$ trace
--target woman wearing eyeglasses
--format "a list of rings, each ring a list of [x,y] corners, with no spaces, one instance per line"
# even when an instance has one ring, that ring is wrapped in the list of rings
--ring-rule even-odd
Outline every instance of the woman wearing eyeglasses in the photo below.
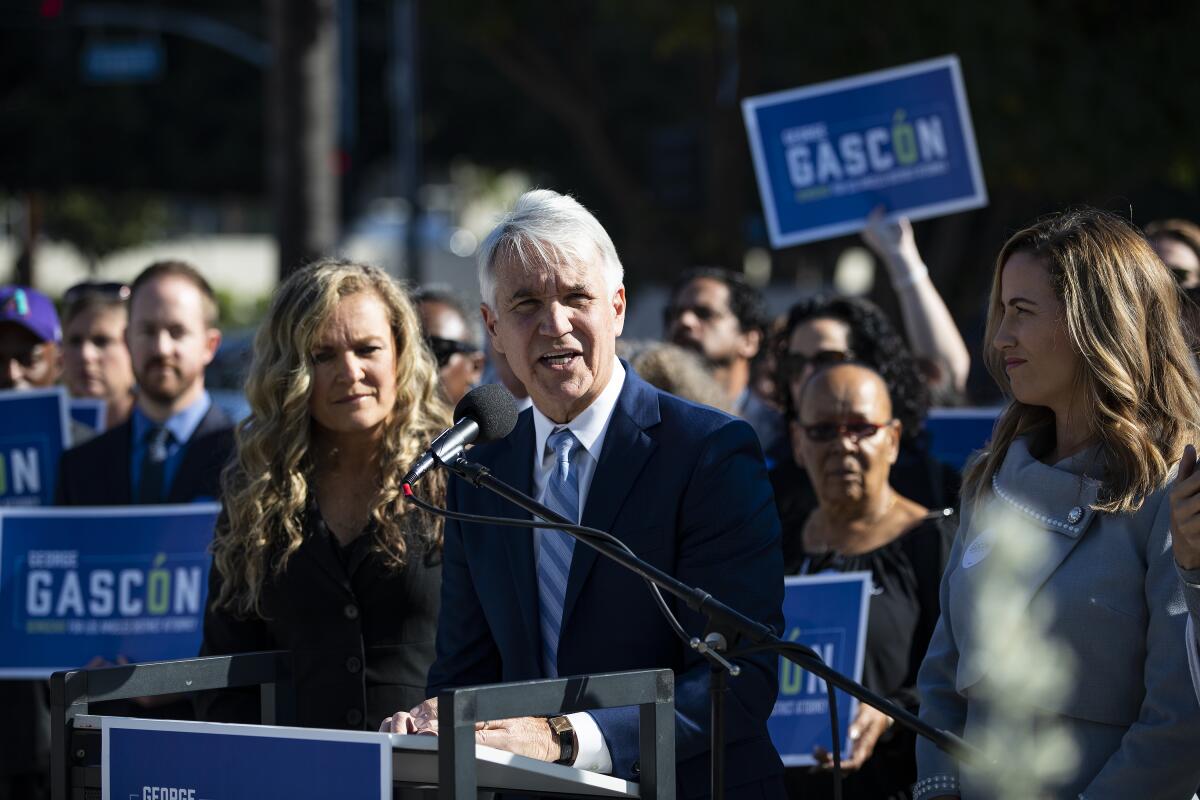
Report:
[[[803,386],[790,427],[794,449],[811,479],[818,503],[800,530],[784,535],[785,570],[790,574],[869,571],[872,579],[863,679],[868,688],[913,711],[917,710],[916,675],[938,616],[938,584],[953,533],[952,508],[933,511],[899,493],[888,482],[899,452],[903,425],[895,416],[885,380],[871,368],[850,361],[819,368]],[[850,728],[852,750],[842,762],[846,798],[906,798],[916,775],[912,734],[893,727],[891,718],[862,703]],[[821,768],[788,771],[790,796],[810,797],[830,796],[829,754],[820,751]]]
[[[1051,649],[1021,648],[1025,663],[1051,660],[1069,673],[1056,691],[1044,692],[1043,671],[1031,666],[1029,691],[1007,690],[1001,702],[1027,710],[1023,739],[1032,753],[1065,734],[1074,747],[1054,757],[1055,776],[1042,797],[1190,799],[1200,780],[1200,710],[1190,684],[1185,644],[1186,608],[1172,553],[1170,490],[1177,460],[1200,431],[1200,380],[1178,324],[1181,298],[1175,280],[1142,236],[1121,218],[1090,208],[1048,216],[1011,237],[997,257],[988,309],[986,364],[1002,390],[1012,398],[997,422],[992,440],[965,472],[962,518],[939,597],[942,613],[919,674],[922,719],[980,745],[995,737],[996,700],[986,700],[996,682],[995,621],[980,625],[981,608],[997,575],[994,544],[1005,530],[988,521],[1001,513],[1024,524],[1037,559],[1006,579],[1004,615],[1030,613],[1043,619]],[[988,798],[1000,794],[985,776],[922,741],[918,743],[918,800],[939,797]],[[1005,763],[1005,782],[1032,768],[1028,763]]]
[[[819,294],[793,305],[775,346],[778,362],[779,400],[786,419],[795,419],[798,395],[806,380],[819,368],[846,361],[857,361],[877,371],[886,384],[900,429],[897,463],[890,475],[891,484],[899,493],[930,509],[957,506],[959,479],[957,471],[933,458],[923,426],[930,405],[927,385],[902,338],[879,308],[864,299]],[[784,533],[800,529],[818,501],[798,453],[793,452],[793,459],[783,461],[772,470],[771,477]]]

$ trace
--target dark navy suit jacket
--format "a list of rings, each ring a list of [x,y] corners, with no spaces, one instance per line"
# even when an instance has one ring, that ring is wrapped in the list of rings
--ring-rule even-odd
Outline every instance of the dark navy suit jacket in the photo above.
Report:
[[[56,492],[56,505],[128,505],[134,503],[134,491],[131,484],[130,465],[132,449],[132,423],[126,422],[64,453],[60,462],[59,477]],[[214,404],[208,411],[186,444],[180,465],[167,490],[166,503],[187,503],[199,500],[218,500],[220,496],[220,474],[234,451],[234,434],[231,419]]]
[[[779,523],[758,440],[748,423],[656,390],[626,366],[627,377],[610,422],[582,516],[582,524],[613,533],[642,558],[687,583],[699,586],[748,616],[781,630],[783,578]],[[643,581],[577,542],[567,585],[557,667],[561,676],[667,667],[676,672],[676,748],[679,797],[702,797],[709,794],[709,667],[668,628]],[[451,687],[543,678],[532,531],[450,521],[446,522],[441,611],[436,661],[429,674],[429,696]],[[777,692],[777,656],[766,655],[741,661],[742,675],[731,679],[726,703],[727,783],[737,797],[783,797],[781,763],[765,728]],[[533,491],[534,431],[532,412],[527,409],[506,439],[471,449],[469,457],[524,493]],[[637,780],[637,709],[611,709],[592,712],[605,738],[617,777]],[[504,500],[457,479],[451,481],[447,502],[452,509],[488,515],[527,516]],[[704,618],[667,598],[687,632],[703,636]]]

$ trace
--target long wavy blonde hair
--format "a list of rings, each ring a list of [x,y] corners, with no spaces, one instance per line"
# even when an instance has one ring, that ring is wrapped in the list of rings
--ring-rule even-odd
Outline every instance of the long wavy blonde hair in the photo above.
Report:
[[[1025,253],[1043,263],[1062,307],[1067,336],[1081,360],[1076,389],[1085,393],[1089,428],[1102,447],[1106,461],[1103,488],[1094,508],[1108,513],[1138,510],[1147,495],[1164,485],[1172,465],[1200,430],[1200,380],[1182,332],[1179,290],[1174,279],[1139,232],[1118,217],[1096,209],[1082,208],[1049,216],[1010,237],[997,257],[991,291],[984,349],[987,368],[1006,395],[1013,396],[1001,353],[991,346],[1004,315],[1000,281],[1004,265],[1015,253]],[[1013,398],[999,418],[990,444],[973,462],[964,476],[965,494],[979,498],[1002,463],[1014,438],[1029,434],[1038,449],[1053,443],[1055,414],[1048,408],[1023,404]]]
[[[396,400],[381,440],[379,494],[370,514],[376,532],[374,545],[395,569],[403,565],[412,554],[441,548],[442,524],[405,503],[401,489],[402,475],[435,435],[450,424],[450,412],[438,395],[436,365],[424,342],[414,308],[398,285],[379,268],[341,260],[322,260],[296,272],[279,287],[255,338],[253,358],[245,390],[252,414],[236,427],[237,457],[222,474],[225,519],[213,543],[214,565],[224,578],[217,605],[245,614],[260,614],[261,591],[268,576],[278,576],[303,541],[314,466],[309,402],[313,380],[312,354],[317,336],[343,297],[368,291],[381,299],[389,314],[396,352]],[[421,487],[435,503],[445,498],[445,477],[440,471],[427,474]]]

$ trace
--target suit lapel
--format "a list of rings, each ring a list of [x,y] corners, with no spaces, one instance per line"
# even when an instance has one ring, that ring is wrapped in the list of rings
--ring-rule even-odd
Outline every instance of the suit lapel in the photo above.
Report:
[[[223,469],[225,464],[213,463],[218,454],[207,452],[197,445],[206,435],[230,426],[231,421],[214,403],[206,413],[188,441],[184,445],[184,452],[178,469],[167,492],[168,501],[177,503],[190,502],[199,488],[209,482],[209,473]]]
[[[623,504],[657,445],[644,431],[659,421],[658,399],[654,390],[638,378],[626,363],[626,379],[608,427],[595,473],[592,478],[581,522],[585,526],[609,532]],[[568,621],[588,576],[599,555],[589,546],[576,541],[564,599],[563,626]]]
[[[107,475],[108,491],[105,495],[105,502],[113,504],[132,504],[134,500],[131,471],[133,427],[132,421],[128,420],[113,431],[114,443],[113,460],[98,471],[97,475]]]
[[[537,583],[533,545],[533,533],[532,529],[503,528],[490,530],[487,535],[497,537],[507,558],[513,583],[512,587],[531,653],[539,653],[541,645],[538,617]],[[517,426],[507,440],[510,446],[500,446],[491,467],[495,475],[526,495],[531,495],[535,440],[532,412],[526,411],[520,415]],[[501,516],[529,518],[527,514],[498,497],[494,497],[495,513]]]
[[[1012,525],[1028,526],[1028,535],[1036,538],[1036,556],[1028,555],[1013,564],[1011,554],[1002,563],[1005,605],[1010,612],[1026,609],[1085,536],[1098,514],[1092,507],[1097,501],[1099,484],[1062,470],[1046,467],[1029,456],[1022,441],[1010,446],[1010,456],[992,480],[993,495],[970,526],[979,531],[965,546],[950,578],[950,591],[955,600],[949,612],[960,640],[959,649],[962,654],[956,676],[956,686],[961,692],[981,680],[993,663],[992,652],[979,641],[983,632],[972,616],[979,605],[982,586],[993,581],[994,558],[989,557],[1001,538],[1013,536]]]
[[[1042,464],[1029,454],[1025,442],[1019,440],[1009,447],[1016,453],[1011,462],[1007,459],[992,480],[995,517],[988,522],[1002,527],[1005,513],[1012,519],[1024,519],[1024,524],[1043,529],[1042,539],[1043,551],[1033,563],[1018,571],[1014,595],[1011,599],[1012,604],[1027,605],[1077,545],[1097,514],[1093,507],[1097,502],[1100,484],[1065,469],[1053,468]],[[1099,457],[1084,453],[1075,458],[1080,462]]]

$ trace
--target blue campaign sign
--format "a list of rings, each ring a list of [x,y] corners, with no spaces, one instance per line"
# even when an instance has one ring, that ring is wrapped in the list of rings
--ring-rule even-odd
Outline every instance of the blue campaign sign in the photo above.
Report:
[[[777,248],[862,230],[871,211],[882,204],[891,218],[922,219],[986,205],[987,198],[958,60],[954,55],[938,59],[768,95],[744,99],[743,112],[771,242]]]
[[[106,401],[100,398],[70,398],[69,403],[69,415],[72,420],[98,433],[105,431]]]
[[[199,652],[210,559],[208,551],[220,505],[211,503],[193,505],[62,509],[0,509],[0,677],[43,678],[58,670],[79,668],[98,656],[114,662],[121,656],[135,662],[192,657]]]
[[[0,507],[49,505],[53,502],[59,462],[62,452],[68,445],[69,419],[66,393],[62,386],[48,389],[0,391]]]
[[[785,639],[802,643],[814,649],[831,668],[861,682],[871,581],[869,571],[789,577],[785,579]],[[779,691],[776,704],[768,720],[769,735],[786,766],[814,765],[813,751],[818,745],[828,751],[832,748],[827,687],[825,682],[791,662],[781,658]],[[849,753],[848,727],[857,708],[857,700],[839,691],[836,696],[842,754]]]
[[[104,717],[102,721],[102,800],[260,800],[264,798],[287,798],[291,800],[389,800],[392,796],[391,746],[387,734],[380,733]]]
[[[991,438],[996,421],[1003,408],[947,408],[931,409],[925,423],[925,428],[930,437],[930,451],[937,460],[961,470],[972,453],[982,448]]]

